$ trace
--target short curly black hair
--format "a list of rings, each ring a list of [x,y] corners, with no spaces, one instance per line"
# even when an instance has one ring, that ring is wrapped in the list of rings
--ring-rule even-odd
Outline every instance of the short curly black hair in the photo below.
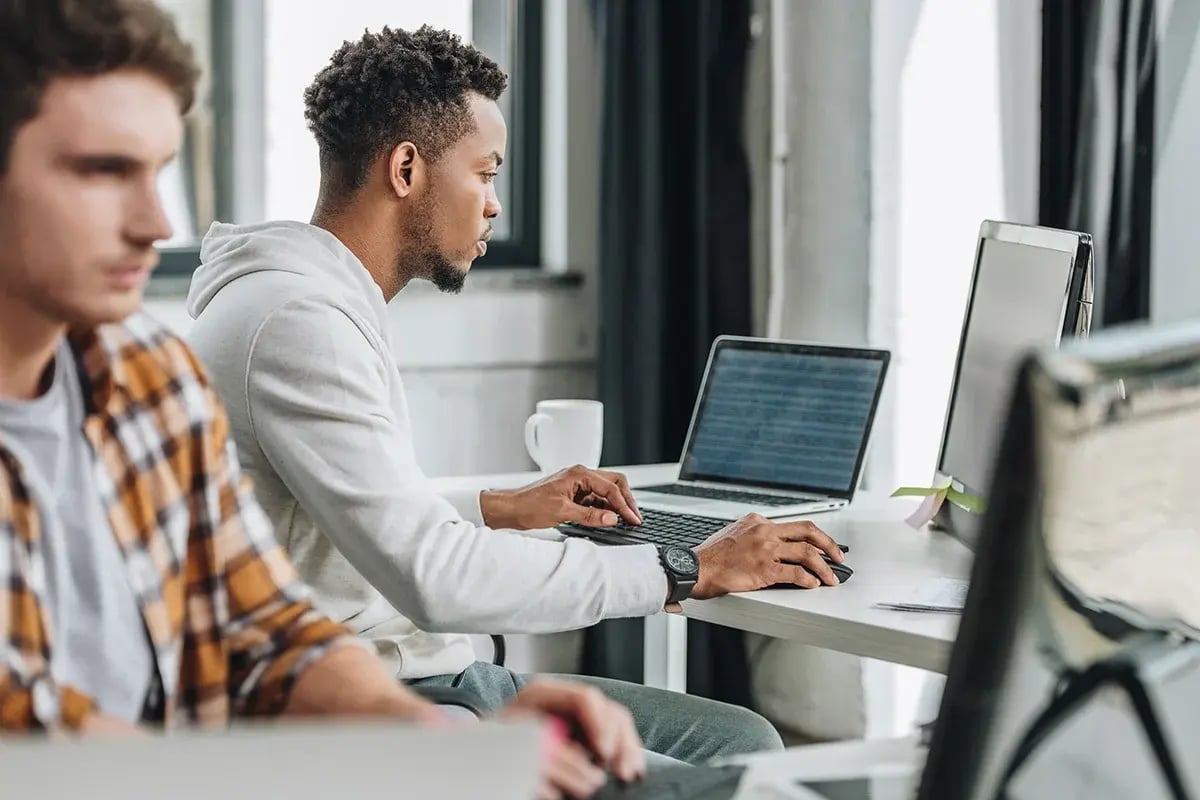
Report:
[[[188,112],[195,98],[195,85],[200,73],[191,46],[180,37],[169,15],[149,0],[0,0],[0,176],[6,171],[9,153],[18,128],[36,116],[48,84],[56,78],[98,75],[126,68],[144,69],[164,81],[175,95],[182,113]]]
[[[365,32],[359,41],[345,42],[305,91],[305,118],[318,143],[323,180],[334,191],[343,195],[360,189],[374,160],[403,141],[412,141],[426,160],[435,161],[453,144],[473,129],[467,97],[471,91],[496,101],[507,87],[507,76],[495,62],[451,33],[425,25],[414,32],[385,27],[378,33]]]

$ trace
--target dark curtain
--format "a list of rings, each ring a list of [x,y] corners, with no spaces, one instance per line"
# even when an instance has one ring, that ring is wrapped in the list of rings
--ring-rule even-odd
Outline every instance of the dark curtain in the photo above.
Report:
[[[751,333],[750,177],[742,134],[750,10],[750,0],[596,0],[592,4],[604,66],[600,248],[600,396],[606,407],[604,461],[611,465],[678,460],[710,346],[716,335]],[[689,622],[689,692],[750,705],[749,678],[741,632]],[[635,681],[642,679],[642,626],[640,620],[608,622],[589,631],[584,650],[584,672]]]
[[[1150,267],[1155,85],[1155,0],[1048,0],[1043,3],[1041,161],[1039,215],[1041,224],[1092,233],[1096,251],[1099,321],[1103,326],[1149,317],[1150,307]]]

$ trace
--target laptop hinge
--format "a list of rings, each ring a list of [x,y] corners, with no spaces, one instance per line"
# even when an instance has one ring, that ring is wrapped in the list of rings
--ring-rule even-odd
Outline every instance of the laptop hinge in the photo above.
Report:
[[[675,482],[681,485],[710,489],[734,491],[766,495],[795,497],[799,501],[816,500],[823,501],[844,499],[831,495],[821,495],[808,492],[801,492],[793,490],[746,486],[735,484],[717,482],[679,479]]]

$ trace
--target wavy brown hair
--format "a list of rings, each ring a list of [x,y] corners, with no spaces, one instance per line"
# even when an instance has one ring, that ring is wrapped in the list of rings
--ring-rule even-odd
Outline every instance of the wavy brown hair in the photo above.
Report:
[[[55,78],[98,75],[126,68],[142,69],[161,79],[175,95],[184,114],[194,103],[196,79],[200,76],[191,46],[181,39],[170,17],[150,0],[0,0],[0,176],[5,172],[11,147],[18,128],[36,116],[47,87]]]

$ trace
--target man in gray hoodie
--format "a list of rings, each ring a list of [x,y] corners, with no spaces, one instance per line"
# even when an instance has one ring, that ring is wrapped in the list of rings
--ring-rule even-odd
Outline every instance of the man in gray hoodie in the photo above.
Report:
[[[507,130],[497,102],[507,80],[495,63],[449,34],[424,27],[414,33],[387,29],[343,46],[306,92],[306,116],[320,148],[321,189],[311,224],[278,222],[246,226],[214,225],[205,239],[189,295],[193,343],[226,402],[242,461],[281,540],[326,611],[370,641],[402,680],[459,684],[497,707],[523,684],[524,677],[476,660],[466,633],[549,632],[585,627],[605,618],[649,615],[661,611],[676,587],[652,545],[604,548],[584,540],[551,541],[516,534],[513,530],[548,528],[567,520],[610,525],[617,513],[637,523],[637,510],[623,476],[578,467],[520,491],[439,497],[415,461],[405,395],[387,332],[386,305],[411,279],[427,279],[445,291],[459,291],[473,260],[484,253],[499,206],[492,182],[503,160]],[[704,598],[786,582],[812,587],[838,582],[820,555],[843,559],[837,544],[810,523],[775,524],[753,516],[737,522],[696,550],[701,572],[691,597]],[[631,708],[648,750],[691,763],[726,754],[777,748],[781,741],[767,721],[744,709],[614,681],[594,681],[603,692]],[[598,497],[605,501],[599,509],[577,501]]]

